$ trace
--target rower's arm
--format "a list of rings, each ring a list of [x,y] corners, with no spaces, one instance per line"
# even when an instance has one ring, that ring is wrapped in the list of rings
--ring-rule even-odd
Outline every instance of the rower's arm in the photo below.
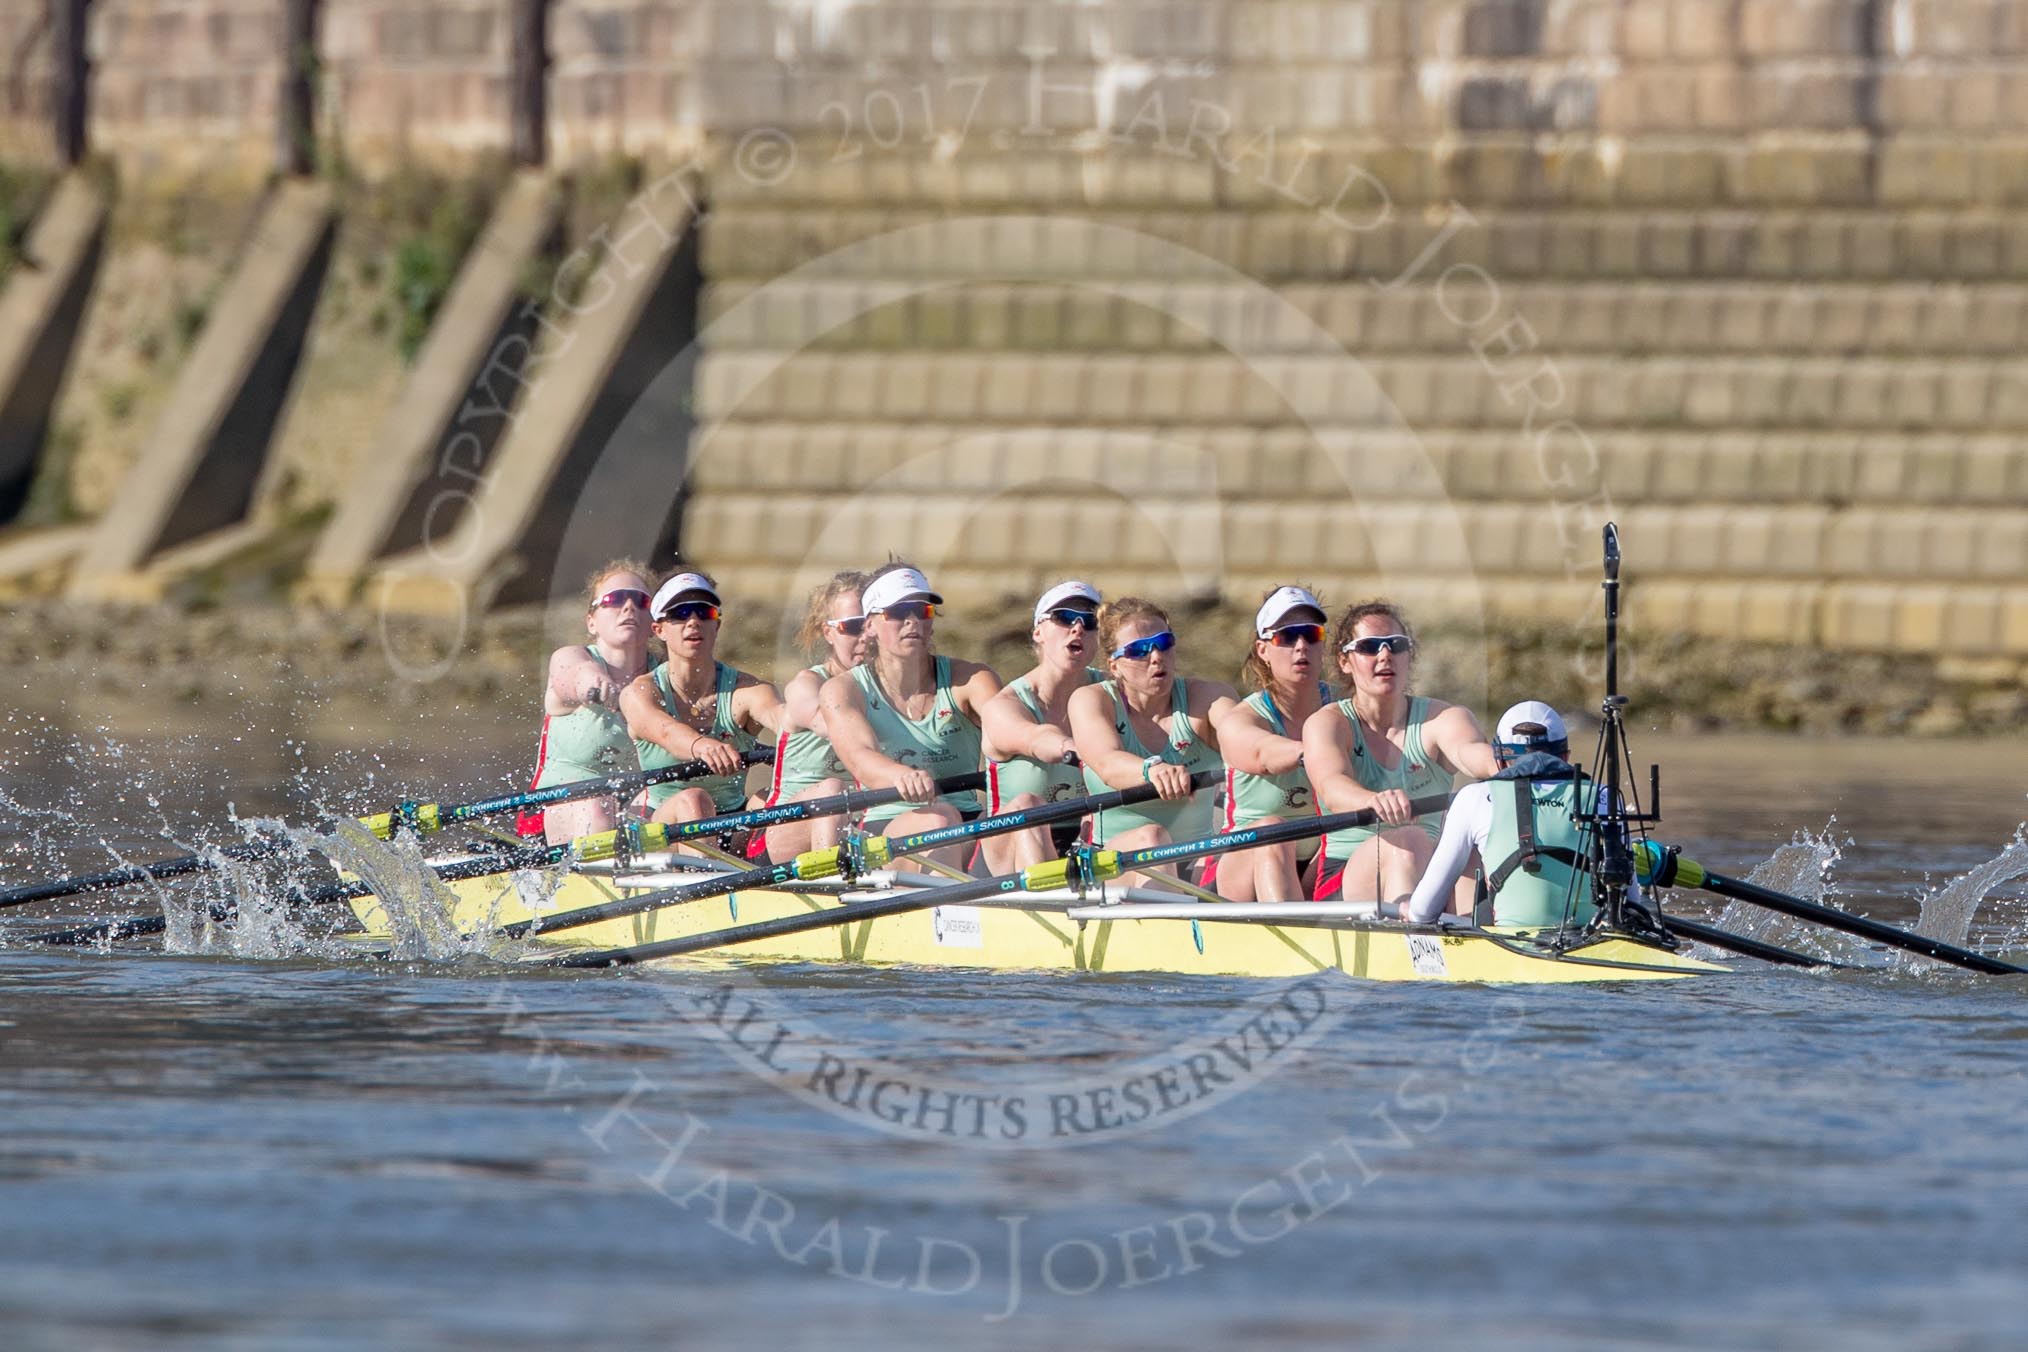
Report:
[[[1303,763],[1303,747],[1300,741],[1281,735],[1258,713],[1245,704],[1235,704],[1224,711],[1217,723],[1218,742],[1222,757],[1227,766],[1243,773],[1262,776],[1287,773]]]
[[[557,649],[550,660],[545,698],[545,713],[556,714],[571,712],[585,704],[587,692],[596,688],[603,697],[601,702],[609,702],[616,693],[612,682],[602,667],[578,644]]]
[[[632,737],[659,745],[681,761],[694,758],[694,747],[705,736],[669,714],[658,696],[652,675],[645,674],[630,682],[620,696],[620,707]]]
[[[1371,808],[1377,795],[1358,783],[1352,772],[1350,751],[1351,736],[1346,717],[1335,707],[1327,706],[1309,719],[1303,728],[1303,759],[1319,809],[1327,813],[1359,811]]]
[[[824,681],[811,670],[805,669],[791,679],[783,693],[783,704],[789,728],[809,730],[821,736],[825,735],[824,722],[820,705],[820,695]]]
[[[864,700],[858,687],[848,673],[832,677],[823,684],[820,695],[820,707],[831,744],[841,761],[863,787],[875,789],[893,788],[909,768],[881,752],[866,714]]]
[[[1454,705],[1442,710],[1431,722],[1431,730],[1436,733],[1436,745],[1443,759],[1455,770],[1475,780],[1487,780],[1500,771],[1498,756],[1469,708]]]
[[[772,683],[752,677],[746,677],[747,684],[742,685],[735,691],[735,717],[751,733],[763,728],[771,735],[780,736],[786,709],[780,694]]]
[[[1231,685],[1221,682],[1192,680],[1189,685],[1189,698],[1192,712],[1202,721],[1204,739],[1224,759],[1224,749],[1218,728],[1225,716],[1238,705],[1236,692]]]
[[[1090,685],[1075,691],[1069,702],[1069,718],[1076,751],[1085,768],[1098,776],[1110,789],[1125,789],[1137,787],[1146,782],[1143,760],[1123,746],[1114,721],[1112,697],[1101,685]]]
[[[1457,881],[1462,875],[1474,849],[1483,849],[1491,824],[1491,784],[1474,784],[1459,792],[1446,813],[1444,825],[1430,861],[1403,910],[1403,917],[1408,923],[1433,924],[1450,904]]]
[[[1002,692],[1003,687],[997,675],[990,667],[960,659],[952,659],[952,683],[959,707],[972,721],[983,726],[984,708]]]
[[[1011,689],[1004,689],[985,704],[982,722],[988,748],[999,760],[1021,755],[1045,763],[1061,763],[1064,752],[1072,748],[1073,742],[1067,730],[1039,720]]]

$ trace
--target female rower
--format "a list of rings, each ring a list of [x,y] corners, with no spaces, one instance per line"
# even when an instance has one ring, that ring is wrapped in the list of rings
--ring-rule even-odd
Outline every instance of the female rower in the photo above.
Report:
[[[1175,639],[1167,614],[1152,601],[1132,596],[1104,605],[1099,612],[1099,647],[1107,653],[1108,680],[1076,691],[1069,701],[1071,728],[1089,793],[1154,784],[1161,801],[1108,811],[1094,817],[1093,842],[1114,849],[1134,849],[1206,836],[1214,826],[1215,788],[1192,791],[1192,775],[1220,767],[1216,723],[1235,695],[1225,683],[1184,679],[1174,671]]]
[[[826,737],[819,696],[825,680],[859,665],[865,654],[865,618],[861,598],[868,575],[857,571],[839,572],[812,592],[796,641],[805,652],[824,652],[827,660],[805,668],[790,679],[783,692],[784,710],[767,807],[842,793],[850,787],[850,774]],[[841,815],[771,825],[748,852],[753,856],[785,861],[806,850],[829,848],[838,843]]]
[[[1218,723],[1219,742],[1226,764],[1224,831],[1274,824],[1314,815],[1318,810],[1304,766],[1302,735],[1306,722],[1329,698],[1322,679],[1326,613],[1315,595],[1300,586],[1284,586],[1268,594],[1255,617],[1256,636],[1243,673],[1253,692],[1227,710]],[[1303,886],[1303,873],[1314,874],[1321,841],[1313,838],[1229,853],[1218,860],[1212,873],[1219,895],[1232,900],[1297,901],[1311,894]]]
[[[1413,798],[1448,795],[1455,774],[1487,779],[1499,769],[1496,755],[1469,709],[1410,693],[1415,651],[1413,631],[1393,603],[1379,600],[1350,607],[1339,619],[1334,636],[1350,695],[1325,706],[1304,727],[1305,763],[1322,813],[1375,809],[1381,824],[1328,835],[1315,896],[1319,899],[1370,900],[1399,904],[1409,897],[1430,858],[1441,827],[1441,811],[1415,816],[1409,807]]]
[[[596,571],[587,582],[586,630],[591,642],[558,648],[550,658],[544,693],[544,719],[534,789],[635,771],[640,764],[619,703],[622,690],[648,668],[649,595],[643,566],[631,560],[615,560]],[[546,839],[555,844],[615,827],[621,806],[613,795],[554,804],[541,814]]]
[[[988,773],[988,811],[995,815],[1080,796],[1085,790],[1069,728],[1068,703],[1074,691],[1104,679],[1104,673],[1088,665],[1094,656],[1100,592],[1085,582],[1070,580],[1047,589],[1034,608],[1032,636],[1038,664],[1012,682],[985,707],[983,747]],[[1075,839],[1083,824],[1077,820],[988,838],[982,844],[986,870],[997,875],[1056,857]]]
[[[970,790],[938,798],[936,780],[980,769],[982,710],[1002,689],[996,673],[981,664],[936,655],[933,646],[934,617],[941,601],[919,569],[895,560],[874,571],[863,593],[868,635],[866,661],[825,681],[819,701],[837,756],[864,787],[899,789],[901,800],[868,811],[865,822],[891,836],[936,829],[976,817],[982,808],[979,793]],[[969,852],[954,846],[934,853],[947,864],[958,865]]]
[[[776,687],[715,660],[722,604],[712,579],[702,572],[684,571],[671,576],[658,587],[651,606],[657,636],[667,648],[667,660],[631,683],[620,700],[644,770],[691,760],[702,760],[714,774],[685,784],[657,784],[646,792],[654,821],[676,824],[739,811],[747,805],[743,753],[759,744],[759,732],[775,733],[784,713]]]

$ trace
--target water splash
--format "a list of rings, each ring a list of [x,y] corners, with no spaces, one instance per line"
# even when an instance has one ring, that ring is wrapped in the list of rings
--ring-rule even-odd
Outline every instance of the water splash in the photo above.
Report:
[[[390,938],[388,956],[401,961],[445,962],[477,957],[505,961],[515,960],[524,944],[496,934],[502,905],[510,891],[530,910],[540,909],[562,884],[566,869],[513,872],[503,885],[497,878],[479,879],[461,893],[441,880],[424,857],[421,841],[405,836],[383,842],[349,819],[326,832],[294,831],[290,834],[372,888]]]
[[[1998,855],[1938,888],[1926,890],[1919,898],[1920,914],[1913,928],[1920,935],[1963,946],[1969,939],[1972,920],[1980,905],[1997,886],[2028,874],[2028,824],[2022,824]]]

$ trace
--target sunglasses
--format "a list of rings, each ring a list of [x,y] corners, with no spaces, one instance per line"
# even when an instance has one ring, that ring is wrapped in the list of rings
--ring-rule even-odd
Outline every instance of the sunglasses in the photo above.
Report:
[[[1413,648],[1413,640],[1402,634],[1362,637],[1348,642],[1342,646],[1341,651],[1355,653],[1368,657],[1375,657],[1384,651],[1396,654],[1411,652]]]
[[[1271,632],[1270,641],[1274,646],[1293,647],[1305,642],[1317,644],[1324,640],[1324,626],[1316,623],[1283,626]]]
[[[1093,612],[1070,608],[1055,608],[1046,612],[1046,618],[1065,628],[1076,627],[1088,631],[1096,626],[1096,616]]]
[[[678,623],[691,620],[716,621],[720,616],[720,608],[714,604],[698,601],[674,603],[666,609],[661,617],[662,621]]]
[[[840,619],[825,620],[825,627],[834,628],[847,637],[859,637],[863,632],[867,617],[862,615]]]
[[[936,615],[936,607],[933,603],[923,602],[899,602],[884,608],[880,613],[890,620],[898,622],[906,619],[924,620],[932,618]]]
[[[650,602],[649,593],[637,589],[621,588],[609,591],[597,597],[592,604],[592,609],[607,608],[622,608],[630,604],[646,610]]]
[[[1114,658],[1123,658],[1131,660],[1144,660],[1156,652],[1166,652],[1173,648],[1176,640],[1173,632],[1165,630],[1149,636],[1123,644],[1110,655]]]

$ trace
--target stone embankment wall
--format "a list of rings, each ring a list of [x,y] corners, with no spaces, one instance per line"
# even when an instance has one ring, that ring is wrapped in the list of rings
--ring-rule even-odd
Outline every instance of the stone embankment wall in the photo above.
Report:
[[[1574,624],[1594,609],[1597,524],[1623,523],[1636,622],[1696,632],[1840,648],[2028,656],[2028,4],[1981,0],[1178,0],[1088,4],[954,0],[559,4],[550,10],[549,130],[559,166],[639,156],[651,172],[701,156],[710,208],[702,229],[705,320],[684,547],[744,595],[786,596],[829,569],[910,552],[967,599],[1023,591],[1070,570],[1123,590],[1246,598],[1294,576],[1341,600],[1383,588],[1434,615]],[[324,153],[369,176],[412,161],[460,165],[505,145],[509,98],[506,0],[326,0],[319,8]],[[94,4],[93,140],[132,182],[188,164],[264,166],[272,152],[278,29],[275,0]],[[5,143],[33,154],[37,2],[0,0],[0,49],[15,52]],[[351,471],[329,442],[299,456],[323,486]]]

